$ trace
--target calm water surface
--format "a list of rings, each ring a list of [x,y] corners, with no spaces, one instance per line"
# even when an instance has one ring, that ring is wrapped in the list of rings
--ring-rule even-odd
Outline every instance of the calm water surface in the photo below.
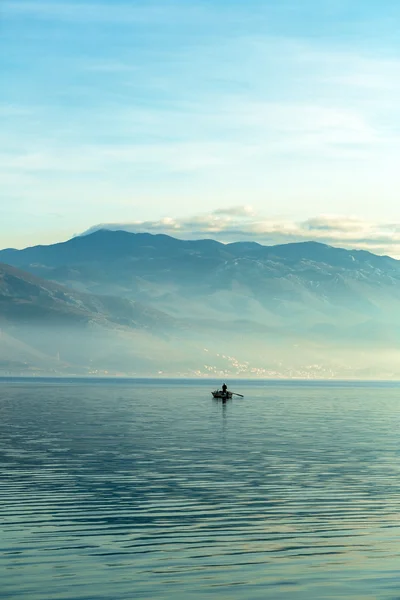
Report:
[[[104,382],[2,382],[0,389],[0,598],[37,600],[158,599],[308,599],[341,598],[360,599],[400,599],[400,387],[395,385],[334,385],[236,384],[236,389],[247,396],[223,404],[210,398],[210,383]]]

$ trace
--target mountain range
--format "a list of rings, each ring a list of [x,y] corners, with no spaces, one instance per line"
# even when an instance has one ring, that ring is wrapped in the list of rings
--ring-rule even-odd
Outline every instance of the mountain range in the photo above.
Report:
[[[102,230],[57,244],[0,251],[0,323],[3,331],[1,348],[7,346],[0,361],[6,367],[13,339],[13,367],[22,343],[25,368],[65,370],[72,372],[118,372],[137,375],[169,374],[174,375],[253,375],[273,377],[397,377],[398,347],[400,338],[400,261],[363,251],[341,249],[314,242],[267,246],[251,242],[223,244],[211,239],[186,241],[164,235],[136,234],[123,231]]]

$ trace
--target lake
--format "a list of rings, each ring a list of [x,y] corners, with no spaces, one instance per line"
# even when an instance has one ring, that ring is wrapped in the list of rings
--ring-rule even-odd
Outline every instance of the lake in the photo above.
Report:
[[[212,399],[210,392],[217,384],[203,381],[149,381],[9,380],[0,380],[0,598],[38,600],[207,599],[235,599],[314,600],[345,598],[363,600],[400,599],[400,384],[370,383],[228,382],[230,388],[246,396],[224,403]]]

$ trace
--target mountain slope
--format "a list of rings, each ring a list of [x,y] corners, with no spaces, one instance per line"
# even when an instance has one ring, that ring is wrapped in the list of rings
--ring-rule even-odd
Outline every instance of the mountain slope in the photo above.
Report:
[[[390,377],[396,372],[400,339],[400,261],[362,251],[349,251],[312,242],[269,247],[254,243],[221,244],[213,240],[183,241],[166,236],[112,231],[98,231],[60,244],[0,252],[0,259],[30,271],[24,274],[10,266],[0,265],[0,323],[6,323],[8,335],[47,356],[60,356],[65,363],[106,370],[111,368],[134,374],[154,374],[159,371],[178,374],[228,373],[271,376],[306,376],[366,373]]]
[[[266,246],[252,242],[239,242],[224,244],[211,239],[184,241],[162,234],[134,233],[119,231],[99,230],[88,235],[75,237],[65,242],[44,246],[34,246],[22,250],[6,249],[0,251],[0,261],[19,267],[57,267],[76,264],[112,263],[130,258],[145,260],[154,259],[158,261],[178,259],[180,265],[204,262],[211,259],[214,266],[227,260],[242,259],[278,262],[295,265],[305,261],[319,262],[334,267],[367,267],[379,268],[399,272],[400,262],[388,256],[378,256],[363,250],[347,250],[330,246],[316,242],[303,242],[271,246]]]
[[[204,361],[204,346],[217,342],[219,352],[213,352],[213,365],[221,363],[221,367],[229,363],[229,359],[222,356],[236,342],[231,323],[224,332],[224,326],[212,320],[199,322],[173,318],[159,311],[124,298],[83,294],[55,283],[44,280],[5,264],[0,264],[0,371],[21,370],[26,373],[32,372],[67,373],[93,373],[122,372],[135,375],[146,374],[154,375],[160,371],[185,374],[189,368],[193,374]],[[250,331],[245,322],[233,327],[241,333]]]
[[[142,305],[123,298],[108,296],[97,296],[80,293],[53,282],[42,279],[8,265],[0,263],[0,320],[19,323],[26,322],[44,322],[48,325],[53,324],[83,324],[94,323],[105,326],[124,326],[144,328],[170,327],[174,325],[173,319],[157,310]]]
[[[358,324],[364,320],[380,318],[389,312],[396,312],[400,296],[400,262],[388,257],[376,256],[366,251],[349,251],[311,242],[268,247],[252,243],[221,244],[212,240],[182,241],[163,235],[135,234],[122,231],[97,231],[89,235],[78,237],[61,244],[0,252],[0,259],[45,278],[59,282],[77,290],[94,294],[109,294],[133,299],[153,306],[176,317],[230,319],[244,318],[268,325],[298,327],[300,323],[307,328],[322,323]]]
[[[150,349],[165,342],[175,329],[179,332],[180,326],[169,316],[156,310],[124,298],[83,294],[37,277],[5,264],[0,264],[0,370],[21,369],[54,372],[86,372],[90,369],[106,368],[111,364],[125,368],[136,363],[146,368],[152,368],[153,362],[151,350],[147,351],[147,356],[140,356],[146,347]]]

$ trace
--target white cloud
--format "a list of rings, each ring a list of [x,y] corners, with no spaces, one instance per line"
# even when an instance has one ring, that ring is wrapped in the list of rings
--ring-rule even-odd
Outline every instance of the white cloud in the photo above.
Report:
[[[254,211],[253,207],[247,205],[245,206],[235,206],[233,207],[216,209],[213,214],[216,215],[235,217],[249,218],[255,215],[255,211]]]

